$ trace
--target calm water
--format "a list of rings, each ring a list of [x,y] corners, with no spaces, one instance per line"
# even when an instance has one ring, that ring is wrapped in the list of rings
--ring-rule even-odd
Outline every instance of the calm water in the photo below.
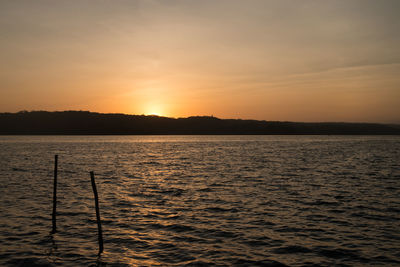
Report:
[[[0,266],[7,266],[158,266],[279,266],[279,262],[291,266],[400,266],[400,137],[381,136],[373,137],[330,136],[44,136],[0,136]],[[95,171],[104,231],[105,251],[101,257],[97,257],[97,227],[89,173]],[[53,166],[54,154],[59,154],[58,217],[58,233],[51,237],[49,233],[51,229]]]

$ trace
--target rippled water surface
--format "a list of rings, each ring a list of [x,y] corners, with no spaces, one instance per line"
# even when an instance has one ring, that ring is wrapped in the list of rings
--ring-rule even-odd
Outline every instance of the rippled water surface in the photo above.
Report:
[[[0,136],[0,266],[201,266],[284,266],[400,266],[400,137],[388,136],[365,137],[341,136],[65,136]],[[89,171],[95,172],[103,226],[105,252],[97,258],[97,227]],[[51,224],[54,154],[59,154],[57,234],[50,236]]]

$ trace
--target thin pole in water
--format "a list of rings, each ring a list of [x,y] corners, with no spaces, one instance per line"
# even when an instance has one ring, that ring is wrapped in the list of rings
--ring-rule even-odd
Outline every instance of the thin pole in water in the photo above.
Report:
[[[52,229],[51,233],[53,234],[56,233],[56,213],[57,195],[57,175],[58,155],[55,155],[54,170],[54,176],[53,195],[53,203],[52,222]]]
[[[97,216],[98,234],[99,249],[99,253],[100,255],[103,251],[103,241],[101,224],[99,208],[98,197],[96,186],[95,182],[94,173],[92,170],[90,173],[91,178],[91,182],[93,190],[95,200],[96,218]]]

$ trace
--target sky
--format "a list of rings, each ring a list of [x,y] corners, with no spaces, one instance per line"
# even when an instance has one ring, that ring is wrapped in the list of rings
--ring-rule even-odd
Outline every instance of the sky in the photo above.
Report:
[[[130,0],[59,0],[0,0],[0,112],[15,112],[23,110],[87,110],[107,113],[152,114],[172,117],[203,116],[281,121],[326,121],[400,123],[400,0],[211,0]]]

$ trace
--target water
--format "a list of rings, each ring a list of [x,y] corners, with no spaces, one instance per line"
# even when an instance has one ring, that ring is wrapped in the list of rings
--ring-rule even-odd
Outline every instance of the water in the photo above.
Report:
[[[120,136],[0,136],[0,266],[151,266],[279,266],[279,263],[291,266],[400,266],[400,137],[390,136]],[[97,257],[97,229],[93,197],[89,173],[91,169],[95,172],[104,232],[105,251],[101,257]],[[51,227],[53,168],[54,153],[59,155],[58,216],[58,233],[53,236],[49,235]]]

